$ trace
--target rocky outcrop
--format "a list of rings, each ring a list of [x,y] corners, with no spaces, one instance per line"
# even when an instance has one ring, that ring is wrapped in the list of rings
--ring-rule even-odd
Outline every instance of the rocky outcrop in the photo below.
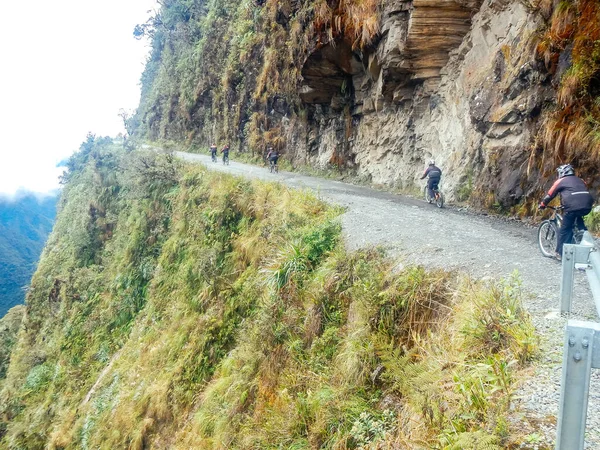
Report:
[[[404,53],[410,64],[411,79],[418,80],[439,79],[440,70],[447,62],[449,58],[449,52],[459,46],[470,28],[472,15],[480,7],[480,0],[463,3],[451,0],[413,0],[408,33],[404,49]]]
[[[538,128],[540,113],[553,94],[545,68],[535,61],[532,45],[543,20],[519,2],[494,0],[462,2],[434,0],[395,1],[388,3],[382,15],[381,38],[373,48],[360,52],[345,48],[323,47],[309,56],[303,70],[305,81],[300,97],[310,106],[305,148],[298,145],[296,157],[321,166],[334,160],[354,166],[359,174],[370,179],[373,183],[409,187],[417,183],[425,160],[434,157],[444,171],[443,187],[450,198],[471,197],[486,206],[498,205],[511,206],[524,198],[534,187],[535,174],[527,172],[532,140]],[[349,113],[339,115],[343,105]]]

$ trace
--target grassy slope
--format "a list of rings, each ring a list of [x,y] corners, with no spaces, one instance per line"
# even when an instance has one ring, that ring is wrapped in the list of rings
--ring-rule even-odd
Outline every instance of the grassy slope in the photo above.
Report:
[[[16,341],[17,334],[21,324],[25,311],[25,305],[17,305],[9,310],[4,317],[0,318],[0,382],[5,378],[10,358],[10,354]]]
[[[271,184],[245,181],[195,167],[183,167],[168,157],[111,151],[106,143],[91,142],[73,161],[70,179],[64,191],[61,212],[32,283],[27,309],[0,400],[5,433],[0,445],[7,449],[186,448],[227,449],[379,448],[394,445],[404,448],[496,448],[514,446],[520,439],[507,418],[514,376],[529,361],[536,346],[530,323],[520,304],[518,287],[514,283],[493,287],[480,286],[454,274],[409,267],[396,274],[394,264],[374,249],[348,254],[339,241],[338,213],[310,194]]]

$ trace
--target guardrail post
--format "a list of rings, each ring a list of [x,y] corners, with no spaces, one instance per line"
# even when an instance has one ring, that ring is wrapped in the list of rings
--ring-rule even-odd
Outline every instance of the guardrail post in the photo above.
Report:
[[[562,264],[562,276],[561,281],[560,308],[562,314],[570,313],[572,305],[572,298],[574,279],[574,275],[577,264],[587,264],[590,256],[590,252],[593,251],[593,245],[586,240],[587,237],[585,233],[581,245],[567,244],[563,245]]]
[[[564,349],[563,366],[556,446],[556,450],[583,450],[586,424],[591,368],[600,366],[600,324],[569,320],[566,332]]]
[[[561,296],[561,313],[563,314],[571,312],[572,299],[574,275],[575,264],[574,251],[575,245],[570,244],[566,244],[563,246],[562,261]]]
[[[591,291],[594,298],[595,304],[599,316],[600,314],[600,253],[594,248],[589,255],[589,262],[590,264],[586,270]]]

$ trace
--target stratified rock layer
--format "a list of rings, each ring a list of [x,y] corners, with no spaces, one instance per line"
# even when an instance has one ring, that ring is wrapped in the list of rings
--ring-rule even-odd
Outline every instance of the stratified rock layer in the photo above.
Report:
[[[416,184],[426,160],[434,157],[444,172],[442,186],[450,198],[472,198],[484,205],[514,205],[535,188],[536,174],[527,172],[532,139],[538,128],[538,119],[543,106],[553,95],[545,69],[535,61],[532,46],[534,34],[542,25],[542,19],[533,14],[522,3],[509,1],[457,2],[449,0],[390,1],[383,13],[381,38],[375,48],[367,52],[352,52],[350,48],[326,46],[315,51],[306,61],[303,72],[305,82],[301,94],[302,100],[311,105],[305,144],[293,129],[287,139],[295,144],[297,158],[318,165],[334,163],[351,166],[374,183],[407,187]]]

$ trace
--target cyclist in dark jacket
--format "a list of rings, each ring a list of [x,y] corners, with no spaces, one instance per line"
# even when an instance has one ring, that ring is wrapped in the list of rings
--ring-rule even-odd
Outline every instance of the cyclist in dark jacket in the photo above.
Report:
[[[229,160],[229,153],[230,149],[229,144],[227,144],[222,148],[221,153],[223,153],[223,162],[225,162],[227,160]]]
[[[267,156],[267,160],[269,161],[273,161],[273,165],[274,163],[276,166],[279,157],[279,153],[271,147],[269,147]]]
[[[575,175],[573,167],[568,163],[557,168],[558,178],[546,195],[539,204],[539,209],[544,209],[553,198],[560,193],[561,203],[563,210],[563,220],[559,231],[557,240],[556,257],[562,259],[562,252],[564,243],[570,243],[573,237],[573,229],[575,222],[580,230],[587,230],[582,217],[590,213],[594,201],[584,181]]]
[[[423,179],[429,176],[427,188],[428,187],[429,196],[432,200],[435,196],[434,190],[437,189],[441,178],[442,172],[435,164],[435,162],[432,158],[429,162],[428,166],[420,179]]]
[[[216,157],[218,149],[216,145],[213,143],[210,147],[211,156],[213,160],[216,160]]]

